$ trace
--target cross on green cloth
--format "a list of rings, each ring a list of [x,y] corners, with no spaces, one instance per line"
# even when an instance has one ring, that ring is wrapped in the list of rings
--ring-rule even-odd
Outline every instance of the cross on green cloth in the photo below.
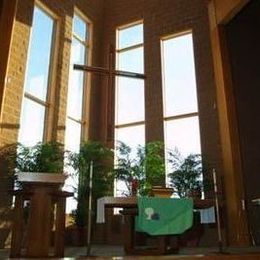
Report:
[[[160,235],[181,234],[192,226],[193,222],[193,200],[188,198],[183,199],[171,198],[144,197],[143,197],[138,197],[138,215],[135,220],[135,230],[139,232],[145,232],[151,235]]]

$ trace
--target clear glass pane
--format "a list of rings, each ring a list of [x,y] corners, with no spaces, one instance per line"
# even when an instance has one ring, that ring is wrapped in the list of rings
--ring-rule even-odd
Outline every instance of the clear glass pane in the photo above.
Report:
[[[66,214],[70,214],[71,212],[77,208],[77,203],[76,199],[73,198],[73,197],[70,197],[66,198]],[[66,183],[70,181],[68,180],[65,181],[65,186],[71,185]],[[65,191],[74,192],[74,190],[70,191],[72,190],[64,189]]]
[[[81,139],[81,124],[74,121],[68,118],[67,118],[66,122],[65,141],[65,150],[77,153],[79,152]],[[65,166],[64,171],[70,174],[70,175],[66,180],[63,189],[70,192],[74,192],[78,184],[78,179],[76,175],[74,175],[75,172],[73,168],[68,166]],[[73,198],[68,198],[66,204],[66,213],[71,213],[71,211],[76,209],[77,205],[77,201]],[[66,164],[66,160],[65,158],[65,162]]]
[[[20,120],[20,127],[18,141],[23,144],[27,146],[32,146],[43,140],[44,123],[45,115],[45,107],[27,98],[24,98],[22,112]]]
[[[141,48],[138,48],[124,52],[118,54],[118,61],[117,68],[120,70],[139,73],[144,73],[144,64],[143,51],[143,47],[139,47]]]
[[[143,43],[143,24],[139,24],[125,29],[122,29],[118,30],[118,34],[119,40],[118,45],[118,49],[120,49],[139,44]]]
[[[78,177],[75,173],[75,171],[71,166],[67,166],[66,163],[66,158],[65,161],[64,173],[70,175],[66,178],[65,183],[62,189],[62,190],[75,193],[75,189],[78,185]],[[72,197],[70,197],[66,199],[66,213],[68,214],[75,210],[77,206],[77,200]]]
[[[81,124],[72,120],[68,118],[67,118],[66,122],[65,141],[65,149],[74,152],[79,152],[80,147],[81,135]]]
[[[84,78],[84,74],[82,71],[78,71],[71,69],[70,73],[69,82],[68,94],[67,105],[67,115],[74,118],[74,119],[81,120],[82,116],[82,112],[83,94]]]
[[[115,193],[114,196],[117,197],[123,197],[128,196],[130,195],[126,184],[125,182],[120,180],[116,180],[114,183],[114,189]],[[115,211],[115,213],[120,213],[116,211]]]
[[[85,75],[83,71],[74,70],[73,67],[74,64],[85,64],[86,47],[76,39],[74,37],[72,41],[71,60],[71,65],[69,79],[68,95],[67,104],[67,115],[72,117],[78,120],[81,120],[82,116],[83,92],[84,86],[84,79]]]
[[[73,22],[73,32],[79,37],[83,40],[85,40],[87,37],[87,26],[84,20],[78,16],[76,15],[74,15]]]
[[[115,139],[117,144],[117,141],[123,142],[129,146],[132,150],[132,156],[135,157],[138,145],[142,145],[142,147],[145,143],[145,128],[143,124],[142,125],[138,125],[134,126],[115,129]]]
[[[35,7],[32,28],[31,36],[30,47],[28,55],[28,61],[26,77],[25,84],[25,91],[39,98],[44,101],[46,100],[47,91],[49,75],[50,62],[52,42],[54,21],[50,17],[37,7]]]
[[[194,112],[197,112],[197,100],[196,83],[194,61],[192,34],[188,34],[182,36],[166,40],[163,41],[163,64],[164,86],[164,101],[165,107],[164,116],[171,116]]]
[[[77,64],[84,65],[86,60],[86,54],[85,56],[86,50],[86,49],[85,45],[84,45],[77,40],[78,39],[73,38],[72,41],[71,59],[71,64]]]
[[[144,80],[133,79],[121,77],[117,77],[116,83],[116,120],[115,125],[139,121],[143,121],[145,116],[144,113]]]
[[[165,122],[165,131],[166,149],[169,149],[174,150],[176,147],[181,154],[181,155],[186,156],[192,153],[200,153],[201,151],[200,142],[200,138],[199,121],[197,116],[193,117],[192,117],[174,120],[168,121]]]
[[[117,129],[115,129],[115,138],[116,142],[115,145],[117,144],[117,140],[123,142],[129,146],[132,150],[131,155],[130,153],[130,158],[135,158],[137,153],[137,148],[139,145],[144,146],[145,142],[145,128],[143,124],[142,125],[138,125],[136,126]],[[124,196],[129,193],[128,192],[127,188],[124,182],[120,181],[116,181],[115,184],[115,196]]]

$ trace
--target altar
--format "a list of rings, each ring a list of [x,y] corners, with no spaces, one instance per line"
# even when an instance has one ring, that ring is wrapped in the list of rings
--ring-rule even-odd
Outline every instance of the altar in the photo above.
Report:
[[[105,223],[105,208],[121,208],[120,212],[123,217],[123,221],[122,226],[124,234],[123,240],[125,253],[135,255],[133,254],[145,255],[149,254],[158,255],[176,252],[176,248],[173,249],[168,246],[168,241],[170,236],[179,234],[189,228],[192,224],[188,225],[179,232],[173,229],[168,232],[164,233],[162,232],[157,234],[151,235],[158,240],[156,248],[137,248],[135,241],[135,236],[136,228],[135,217],[138,216],[138,197],[103,197],[98,199],[97,206],[97,223]],[[175,218],[173,214],[167,214],[172,216],[173,222],[178,220],[178,226],[182,224],[180,220],[185,217],[187,218],[187,214],[191,216],[193,209],[199,210],[200,209],[206,209],[214,206],[214,200],[208,199],[203,200],[199,199],[193,199],[195,200],[187,199],[192,201],[192,207],[179,210]],[[165,200],[169,202],[177,202],[181,199],[159,198],[155,198],[163,201]],[[155,213],[153,218],[159,218]],[[169,212],[173,212],[174,207],[173,205],[173,209],[169,210]],[[155,225],[156,221],[151,225]],[[168,227],[165,229],[168,230]],[[138,230],[142,232],[142,230]],[[145,223],[148,224],[149,222]]]

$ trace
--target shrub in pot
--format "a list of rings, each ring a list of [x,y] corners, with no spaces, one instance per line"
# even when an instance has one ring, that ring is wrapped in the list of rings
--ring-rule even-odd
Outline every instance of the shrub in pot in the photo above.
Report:
[[[15,174],[18,179],[29,175],[42,176],[44,174],[48,175],[49,173],[52,174],[62,175],[63,171],[64,153],[63,147],[60,143],[54,142],[40,142],[33,146],[27,146],[17,143],[11,144],[3,147],[0,151],[0,165],[2,170],[7,173],[10,177],[14,177]],[[64,180],[66,176],[57,176]]]
[[[191,154],[186,157],[182,157],[180,153],[176,150],[174,151],[169,151],[169,162],[171,170],[168,175],[170,183],[173,188],[175,193],[181,198],[195,196],[200,198],[203,187],[202,174],[202,160],[200,154]]]
[[[93,162],[92,196],[93,206],[93,212],[95,212],[97,199],[104,196],[113,194],[113,175],[112,171],[113,165],[113,154],[112,150],[105,147],[102,143],[93,141],[89,141],[81,144],[79,153],[68,153],[68,165],[72,170],[70,173],[73,178],[77,179],[77,184],[74,188],[76,196],[75,198],[77,202],[77,208],[72,212],[72,216],[75,223],[78,227],[85,227],[87,223],[88,203],[89,203],[88,199],[89,195],[90,165],[91,161]]]
[[[40,142],[33,146],[29,147],[18,143],[16,155],[15,170],[17,173],[17,177],[18,181],[25,181],[30,178],[38,181],[42,181],[46,182],[51,181],[59,183],[63,183],[66,177],[63,173],[64,158],[64,154],[63,145],[57,142],[48,142],[44,143]]]
[[[163,153],[163,143],[159,141],[148,142],[145,146],[138,146],[136,155],[134,156],[131,148],[123,142],[119,142],[117,148],[116,146],[117,160],[116,165],[114,170],[116,179],[123,181],[125,183],[128,190],[128,195],[132,195],[132,191],[133,187],[138,190],[138,195],[149,195],[153,186],[162,184],[164,181],[164,177],[165,167]]]

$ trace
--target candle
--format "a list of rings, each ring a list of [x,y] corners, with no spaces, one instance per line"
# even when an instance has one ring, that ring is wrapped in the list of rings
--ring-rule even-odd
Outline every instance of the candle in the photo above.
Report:
[[[216,194],[217,191],[217,186],[216,175],[216,171],[214,168],[213,170],[212,174],[213,172],[213,176],[214,190]]]
[[[214,185],[216,182],[216,171],[217,170],[213,169],[213,177]]]

